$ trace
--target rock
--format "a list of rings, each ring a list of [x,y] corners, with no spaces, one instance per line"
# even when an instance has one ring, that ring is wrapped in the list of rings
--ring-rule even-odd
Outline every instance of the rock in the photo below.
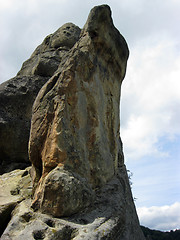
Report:
[[[9,222],[11,218],[11,213],[12,211],[15,207],[17,203],[15,202],[9,202],[9,203],[2,205],[0,205],[0,227],[1,225],[0,232],[0,237],[1,235]]]
[[[0,174],[19,168],[24,168],[29,165],[28,153],[28,143],[30,128],[31,111],[34,100],[39,90],[42,86],[48,79],[37,76],[23,76],[21,77],[16,77],[0,85],[0,142]]]
[[[47,215],[36,213],[32,211],[29,206],[31,202],[26,200],[20,203],[13,212],[12,214],[13,216],[6,229],[1,237],[2,240],[6,240],[10,239],[17,240],[23,240],[27,238],[30,240],[38,239],[37,240],[43,239],[52,240],[65,240],[71,239],[72,233],[75,228],[71,226],[71,224],[68,226],[65,221],[61,221],[58,219],[53,218]]]
[[[28,157],[28,144],[30,128],[30,122],[32,114],[32,105],[40,89],[54,73],[57,69],[61,61],[64,61],[69,50],[78,39],[80,32],[80,28],[71,23],[67,23],[60,28],[53,34],[47,36],[41,45],[37,47],[37,48],[32,55],[23,65],[17,76],[0,85],[0,162],[0,174],[11,171],[18,168],[22,169],[30,165]]]
[[[1,240],[7,240],[11,239],[15,240],[19,240],[27,238],[30,240],[38,239],[51,240],[79,240],[83,239],[90,240],[102,239],[111,240],[145,240],[139,226],[129,187],[129,182],[123,180],[127,179],[125,166],[120,169],[120,170],[118,175],[96,192],[96,200],[90,207],[78,213],[66,218],[55,218],[50,215],[43,214],[39,212],[33,212],[30,206],[32,201],[26,200],[20,203],[12,212],[12,218],[2,236],[1,235]]]
[[[32,188],[31,183],[30,171],[31,167],[29,167],[24,170],[15,170],[9,173],[6,173],[0,176],[0,206],[5,205],[10,202],[16,202],[20,201],[25,198],[31,197]]]
[[[9,173],[4,174],[0,176],[0,227],[1,225],[0,232],[0,236],[3,232],[11,218],[11,213],[17,204],[26,198],[31,198],[32,190],[31,178],[29,173],[31,168],[30,166],[29,168],[28,168],[24,170],[15,170]]]
[[[85,25],[80,34],[73,32],[72,37],[68,37],[71,32],[67,27],[63,30],[64,38],[56,33],[53,38],[52,34],[43,41],[45,45],[37,48],[34,55],[22,67],[22,74],[33,77],[49,79],[39,92],[34,103],[29,144],[29,156],[32,163],[31,176],[33,186],[32,190],[28,171],[21,172],[21,169],[2,176],[6,181],[6,187],[3,179],[2,189],[7,188],[5,194],[4,205],[0,210],[0,215],[4,211],[7,217],[5,222],[2,221],[3,228],[1,240],[41,239],[48,240],[79,240],[83,239],[90,240],[131,240],[145,240],[140,227],[132,196],[126,168],[124,162],[122,145],[119,132],[119,105],[121,84],[125,75],[129,51],[125,40],[114,26],[112,21],[110,8],[105,4],[92,9]],[[46,41],[50,48],[66,49],[63,45],[67,42],[68,51],[61,60],[57,70],[50,77],[43,59],[36,62],[32,58],[46,50]],[[54,58],[47,65],[54,66]],[[33,200],[29,199],[32,192]]]
[[[87,207],[92,202],[93,198],[93,192],[91,188],[85,179],[79,176],[79,175],[63,169],[63,167],[56,167],[47,175],[45,183],[41,206],[42,210],[56,217],[61,216],[68,216],[80,211],[83,208]],[[37,210],[39,206],[38,204]]]
[[[66,23],[61,27],[54,33],[47,36],[44,40],[42,44],[36,48],[36,49],[29,59],[23,63],[22,67],[17,76],[28,75],[36,75],[44,77],[51,77],[57,69],[61,61],[64,60],[65,56],[68,52],[73,46],[79,38],[80,32],[80,28],[75,25],[71,23]]]
[[[117,174],[119,167],[123,166],[124,162],[122,150],[122,146],[119,134],[119,104],[121,83],[125,75],[127,59],[129,53],[127,45],[124,39],[116,28],[114,27],[111,16],[110,8],[106,6],[101,6],[93,9],[81,33],[80,38],[69,52],[68,57],[59,67],[55,74],[41,89],[34,103],[33,110],[29,148],[29,154],[34,170],[34,198],[33,207],[40,209],[45,213],[49,212],[44,203],[51,205],[51,210],[54,216],[61,217],[65,211],[66,198],[62,199],[58,209],[56,203],[57,199],[55,194],[53,201],[50,194],[45,194],[47,185],[46,183],[52,170],[58,166],[73,173],[77,174],[86,180],[88,189],[95,189],[100,187],[107,183],[113,176]],[[80,207],[76,207],[77,211],[87,204],[82,203],[82,195],[77,195],[77,201]],[[68,208],[69,215],[74,213],[73,207],[71,212]],[[69,186],[71,194],[75,191]],[[60,184],[59,186],[64,192],[64,187]],[[53,182],[50,188],[54,189]]]

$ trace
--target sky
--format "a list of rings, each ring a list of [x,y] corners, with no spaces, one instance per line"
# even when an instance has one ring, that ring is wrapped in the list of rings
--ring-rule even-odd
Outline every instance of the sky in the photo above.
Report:
[[[86,1],[82,0],[0,0],[0,83],[14,77],[20,69],[23,62],[28,59],[37,46],[41,43],[46,36],[55,31],[66,22],[72,22],[82,28],[85,23],[90,10],[94,5],[107,4],[111,7],[114,24],[125,38],[130,50],[126,76],[122,84],[120,114],[121,118],[121,136],[124,147],[125,162],[128,170],[133,173],[131,178],[133,194],[137,211],[141,224],[152,229],[167,230],[180,228],[180,150],[179,146],[180,138],[180,35],[179,27],[180,19],[180,0],[155,0],[151,1],[143,0],[111,0],[107,1],[93,0]]]

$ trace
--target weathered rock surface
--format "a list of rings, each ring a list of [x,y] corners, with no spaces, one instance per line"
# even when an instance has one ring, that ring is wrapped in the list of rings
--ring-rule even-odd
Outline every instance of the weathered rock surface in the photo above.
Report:
[[[31,167],[28,168],[24,170],[15,170],[9,173],[6,173],[0,176],[0,236],[3,232],[11,218],[11,213],[17,204],[27,198],[31,198],[32,193],[32,189],[31,178],[29,173]]]
[[[0,174],[19,168],[23,169],[30,163],[28,157],[28,144],[30,128],[30,122],[32,114],[32,105],[40,89],[54,73],[57,69],[61,61],[64,61],[69,50],[79,38],[80,28],[71,23],[67,23],[60,28],[53,34],[47,36],[41,45],[37,47],[37,48],[32,55],[23,65],[16,77],[9,80],[10,81],[5,82],[0,85]]]
[[[109,240],[144,240],[144,237],[140,229],[132,199],[128,181],[127,181],[127,175],[125,167],[121,167],[119,174],[110,181],[102,188],[96,191],[96,201],[83,211],[66,218],[53,218],[52,216],[38,212],[34,212],[30,207],[32,201],[26,200],[22,202],[16,207],[12,213],[12,218],[2,236],[1,235],[1,240],[21,240],[27,239],[32,240],[36,239],[53,240],[79,240],[83,239],[90,240],[104,239]]]
[[[33,189],[31,193],[31,183],[28,171],[17,171],[8,174],[15,174],[16,181],[11,178],[6,180],[7,188],[7,197],[4,201],[4,205],[0,209],[0,217],[6,215],[6,222],[2,221],[3,229],[2,240],[40,239],[51,240],[78,240],[82,239],[93,240],[144,240],[133,201],[126,168],[124,164],[122,145],[119,132],[119,105],[121,84],[125,75],[127,61],[129,53],[126,42],[117,29],[113,25],[110,8],[105,4],[92,9],[85,25],[81,32],[73,25],[76,30],[68,40],[63,38],[69,37],[67,24],[63,37],[57,34],[53,37],[51,35],[45,39],[43,44],[47,43],[50,48],[59,48],[67,42],[68,51],[61,59],[57,70],[50,71],[47,67],[55,65],[53,61],[44,65],[44,57],[37,61],[30,59],[22,67],[22,74],[44,78],[47,82],[41,89],[34,103],[29,144],[29,156],[32,163],[31,174]],[[46,46],[37,48],[35,56],[46,50]],[[6,176],[4,173],[2,187],[5,182]],[[33,194],[33,201],[28,197]],[[12,182],[17,182],[13,186]]]
[[[57,200],[55,194],[53,199],[52,194],[45,194],[47,188],[54,189],[53,182],[58,182],[49,180],[52,171],[57,172],[57,166],[63,168],[62,172],[67,170],[72,174],[77,174],[86,180],[86,188],[91,189],[95,189],[104,185],[116,174],[119,168],[124,165],[122,149],[119,133],[119,109],[120,91],[121,83],[125,75],[127,58],[129,53],[127,45],[125,41],[113,24],[109,7],[105,6],[101,6],[93,9],[81,33],[80,38],[69,52],[66,61],[61,64],[59,68],[50,80],[41,89],[34,103],[29,148],[30,159],[34,169],[34,197],[33,208],[39,208],[44,212],[53,212],[58,217],[66,214],[64,208],[67,203],[64,197],[57,208]],[[76,198],[77,203],[76,212],[91,203],[91,197],[86,198],[83,194],[78,194]],[[63,196],[65,187],[60,184],[58,192],[60,196]],[[73,196],[74,187],[69,186],[69,194]],[[74,213],[74,208],[71,212],[69,207],[68,214],[70,215]],[[57,188],[53,191],[56,192]]]

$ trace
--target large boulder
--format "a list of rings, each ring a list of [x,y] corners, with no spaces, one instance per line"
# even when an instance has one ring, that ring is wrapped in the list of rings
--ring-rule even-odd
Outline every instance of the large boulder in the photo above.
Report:
[[[60,28],[54,33],[46,37],[42,44],[38,47],[27,61],[23,63],[22,67],[17,76],[5,82],[0,85],[0,173],[8,172],[17,168],[24,168],[30,164],[28,157],[28,144],[30,128],[30,122],[32,114],[32,105],[40,89],[49,79],[57,69],[61,61],[64,61],[68,52],[77,40],[78,40],[80,32],[80,28],[71,23],[67,23]]]

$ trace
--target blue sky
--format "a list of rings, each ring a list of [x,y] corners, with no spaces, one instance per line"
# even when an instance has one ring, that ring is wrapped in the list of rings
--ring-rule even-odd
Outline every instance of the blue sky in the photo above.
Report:
[[[93,6],[105,3],[111,6],[114,23],[125,38],[129,46],[130,52],[126,76],[122,85],[121,102],[121,135],[124,146],[125,161],[128,169],[133,172],[132,181],[133,196],[137,198],[135,202],[141,224],[155,229],[166,230],[180,228],[180,150],[179,146],[180,138],[180,36],[179,26],[180,20],[180,0],[156,0],[152,1],[142,0],[129,0],[123,1],[115,0],[103,1],[95,0],[91,1],[75,0],[0,0],[0,27],[1,31],[0,46],[0,83],[16,75],[24,61],[29,58],[33,51],[43,40],[45,36],[55,31],[66,22],[72,22],[81,27],[85,24],[89,11]]]

